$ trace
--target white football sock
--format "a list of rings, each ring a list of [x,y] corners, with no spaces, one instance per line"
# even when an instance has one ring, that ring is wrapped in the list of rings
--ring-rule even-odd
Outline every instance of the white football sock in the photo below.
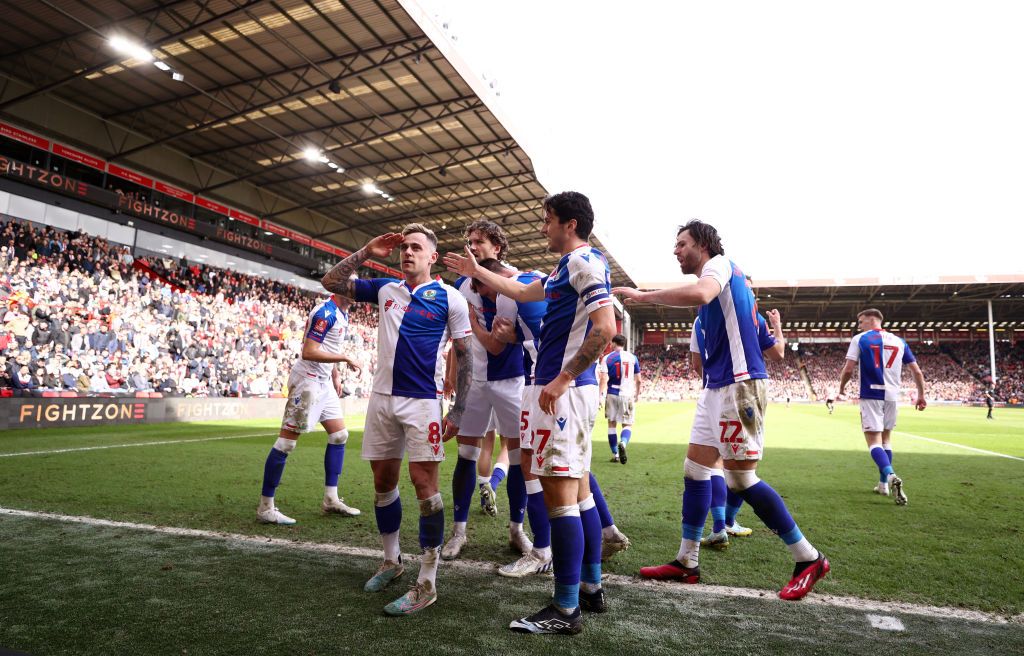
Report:
[[[401,555],[399,539],[399,531],[395,531],[387,534],[382,534],[383,547],[385,560],[398,563]]]
[[[809,542],[806,538],[802,538],[797,542],[787,546],[796,562],[803,562],[812,561],[818,558],[818,552]]]
[[[467,522],[453,522],[453,535],[458,535],[465,536],[466,534]]]
[[[339,501],[338,492],[337,486],[325,486],[324,499],[332,501]]]
[[[440,547],[424,548],[420,557],[420,569],[417,582],[422,585],[428,590],[435,589],[437,571],[440,558]]]

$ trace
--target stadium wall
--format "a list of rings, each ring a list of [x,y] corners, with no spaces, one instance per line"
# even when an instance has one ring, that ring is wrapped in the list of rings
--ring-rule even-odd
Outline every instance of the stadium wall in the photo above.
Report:
[[[188,422],[220,420],[257,420],[280,419],[286,399],[282,398],[131,398],[87,397],[67,398],[26,397],[0,399],[0,430],[26,428],[77,427],[149,423]],[[366,413],[367,399],[348,397],[342,400],[345,415]]]

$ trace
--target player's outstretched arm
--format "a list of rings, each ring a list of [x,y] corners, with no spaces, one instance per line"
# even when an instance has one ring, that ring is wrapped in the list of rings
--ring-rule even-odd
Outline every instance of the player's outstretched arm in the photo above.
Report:
[[[539,404],[541,410],[548,414],[554,414],[556,400],[565,393],[571,383],[596,361],[607,348],[616,332],[614,311],[611,305],[605,305],[588,314],[592,325],[589,333],[578,350],[556,378],[546,385],[540,393]]]
[[[473,357],[469,342],[469,336],[453,339],[451,351],[457,360],[457,375],[455,400],[443,422],[444,428],[442,439],[446,441],[457,435],[468,396],[472,380]]]
[[[398,246],[404,241],[404,237],[398,233],[387,233],[374,238],[361,249],[335,265],[321,280],[323,287],[331,292],[349,298],[355,298],[355,286],[351,276],[369,257],[384,258],[389,257],[394,248]]]
[[[707,304],[721,293],[723,287],[712,277],[708,276],[698,280],[696,283],[658,290],[642,291],[627,287],[615,287],[610,292],[621,297],[626,302],[643,302],[678,307],[691,307]]]
[[[488,270],[478,266],[477,261],[467,245],[464,256],[453,252],[447,253],[444,257],[444,263],[448,270],[463,276],[476,279],[499,293],[520,302],[542,301],[545,296],[543,284],[539,279],[527,285]]]

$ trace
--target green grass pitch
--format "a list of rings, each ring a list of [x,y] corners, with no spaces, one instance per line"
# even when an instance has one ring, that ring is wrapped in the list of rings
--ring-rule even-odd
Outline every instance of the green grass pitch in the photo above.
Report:
[[[609,584],[610,614],[589,618],[584,635],[568,640],[510,634],[507,623],[546,604],[551,580],[506,581],[485,570],[441,566],[438,604],[416,617],[394,620],[380,610],[405,584],[378,596],[362,594],[361,585],[375,567],[375,559],[287,548],[278,541],[262,546],[0,514],[0,647],[38,653],[509,653],[548,651],[555,653],[720,653],[721,641],[743,653],[940,653],[1024,653],[1024,412],[998,411],[996,421],[985,421],[983,409],[931,407],[922,414],[903,407],[894,441],[896,471],[904,478],[910,504],[904,508],[870,492],[878,475],[864,445],[855,406],[839,406],[831,417],[822,405],[772,405],[768,410],[766,456],[758,473],[783,495],[806,537],[830,557],[834,569],[814,593],[969,609],[1016,619],[1005,625],[902,615],[906,632],[871,630],[863,614],[845,608],[776,601],[773,595],[790,575],[791,561],[781,542],[745,507],[738,518],[756,531],[723,552],[702,552],[703,583],[764,590],[763,599],[707,597],[668,586]],[[340,494],[364,513],[355,519],[320,515],[324,433],[306,435],[290,457],[277,498],[279,507],[300,521],[295,527],[261,527],[254,519],[264,459],[277,431],[277,422],[233,422],[0,432],[0,507],[378,549],[369,466],[359,458],[362,418],[353,416]],[[610,463],[602,417],[595,428],[593,465],[617,523],[634,545],[605,566],[607,572],[632,578],[640,566],[672,560],[679,542],[683,460],[694,404],[640,404],[627,466]],[[501,488],[498,519],[472,512],[465,559],[501,564],[513,559],[506,545],[507,504]],[[416,552],[417,514],[411,486],[404,480],[403,550]],[[450,527],[454,444],[449,442],[440,478]]]

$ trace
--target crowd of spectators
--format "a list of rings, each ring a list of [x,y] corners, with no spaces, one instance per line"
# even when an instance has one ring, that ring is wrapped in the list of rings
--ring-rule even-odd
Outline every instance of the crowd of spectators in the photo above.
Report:
[[[74,391],[83,394],[113,394],[151,391],[194,396],[274,395],[283,393],[291,365],[300,350],[306,318],[318,296],[282,283],[174,259],[151,257],[137,261],[128,248],[80,233],[73,233],[6,219],[0,225],[0,300],[3,304],[0,332],[0,388],[11,388],[20,393],[46,391]],[[376,336],[376,313],[365,306],[354,306],[351,316],[352,327],[345,347],[364,364],[361,376],[349,371],[345,389],[356,394],[368,394]]]
[[[989,377],[988,342],[941,344],[912,343],[912,349],[926,379],[926,396],[931,401],[978,403],[983,402],[985,391],[992,390],[996,400],[1015,404],[1024,403],[1024,342],[1012,346],[1008,343],[997,343],[997,369],[1000,373],[998,384],[993,387]],[[821,400],[838,393],[840,373],[845,365],[848,344],[833,343],[829,344],[801,344],[798,353],[788,352],[783,362],[767,362],[769,377],[769,398],[774,401],[805,401],[814,398]],[[697,398],[700,391],[700,382],[689,366],[688,347],[681,344],[643,345],[636,350],[647,376],[641,398],[655,401]],[[910,400],[916,399],[916,388],[909,370],[904,367],[901,385],[903,399]],[[856,368],[851,382],[847,385],[845,399],[854,401],[859,395],[859,377]],[[811,386],[810,390],[800,370],[805,372]]]

